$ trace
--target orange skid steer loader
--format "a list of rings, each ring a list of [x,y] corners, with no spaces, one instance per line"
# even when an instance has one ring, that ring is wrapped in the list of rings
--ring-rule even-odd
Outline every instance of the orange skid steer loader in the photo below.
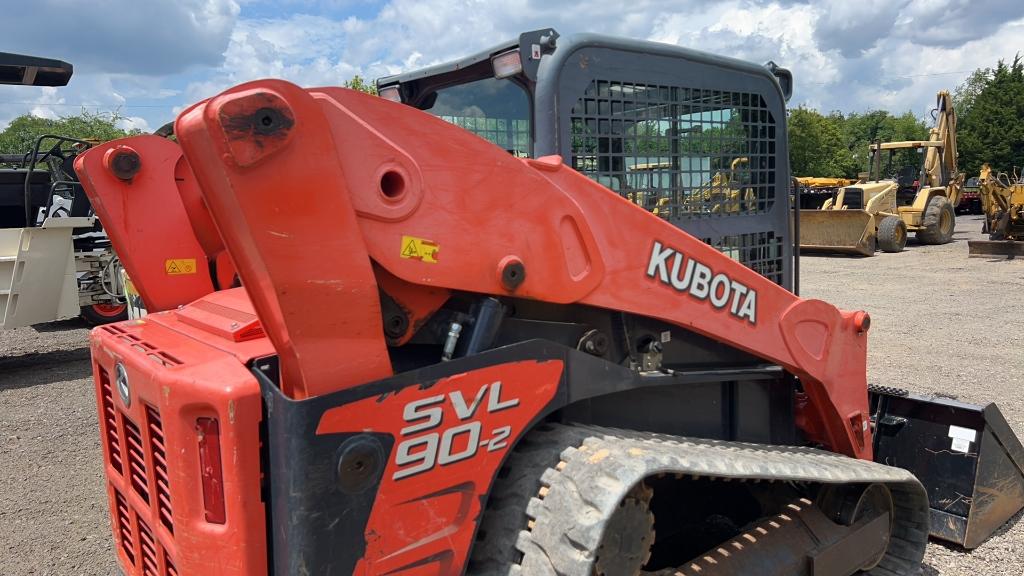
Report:
[[[937,404],[893,390],[868,391],[865,364],[870,316],[794,295],[789,258],[777,260],[785,274],[764,267],[765,254],[735,239],[705,242],[682,230],[681,203],[662,219],[562,162],[574,153],[594,158],[593,170],[626,171],[613,142],[553,156],[537,123],[525,159],[427,112],[417,93],[510,78],[541,101],[564,79],[545,66],[564,64],[572,76],[585,56],[592,75],[621,59],[646,51],[660,74],[673,62],[679,79],[714,70],[719,86],[691,88],[632,80],[628,91],[594,83],[595,109],[643,121],[660,112],[710,124],[669,138],[699,137],[715,128],[709,108],[727,109],[735,153],[750,158],[754,213],[722,213],[720,223],[756,224],[757,209],[787,225],[777,231],[790,250],[787,162],[784,142],[784,71],[659,45],[588,36],[559,41],[552,30],[541,30],[463,62],[421,73],[396,102],[340,88],[303,89],[276,79],[243,84],[185,110],[174,125],[177,142],[146,135],[102,145],[77,161],[86,187],[150,315],[94,330],[91,345],[117,558],[127,574],[333,574],[784,575],[916,574],[936,511],[929,499],[999,479],[1003,491],[981,510],[946,508],[944,537],[972,546],[1022,506],[1020,444],[993,407],[943,406],[935,418],[924,412]],[[693,175],[666,177],[665,198],[708,182],[718,161],[695,160]],[[195,260],[194,274],[167,274],[167,261]],[[941,466],[948,485],[922,486]],[[956,437],[933,429],[956,417]],[[654,98],[678,100],[672,111]],[[763,203],[770,192],[780,213]],[[691,155],[705,146],[676,147]]]

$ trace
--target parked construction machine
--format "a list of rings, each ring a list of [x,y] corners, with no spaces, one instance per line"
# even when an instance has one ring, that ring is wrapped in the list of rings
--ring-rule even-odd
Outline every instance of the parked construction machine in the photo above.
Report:
[[[968,242],[970,256],[1024,256],[1024,179],[1018,174],[1011,175],[1004,172],[994,173],[988,164],[983,164],[979,178],[979,193],[985,220],[982,232],[989,235],[989,240],[972,240]]]
[[[960,201],[955,208],[956,214],[984,214],[984,210],[981,203],[980,177],[972,177],[965,181],[960,197]]]
[[[868,181],[842,187],[817,210],[800,210],[800,250],[862,254],[870,257],[878,249],[887,252],[899,252],[904,249],[909,232],[915,232],[917,241],[923,244],[943,244],[952,241],[955,225],[954,207],[958,204],[963,184],[963,176],[957,168],[956,117],[951,96],[947,91],[939,91],[936,108],[932,111],[934,122],[927,141],[878,142],[870,145],[871,167]],[[918,162],[907,164],[902,153],[906,151],[924,152]],[[887,161],[883,163],[883,153],[887,153]],[[904,159],[902,165],[893,160]]]
[[[0,329],[7,329],[80,316],[92,324],[124,320],[127,316],[121,293],[117,261],[81,187],[73,167],[75,159],[96,142],[45,134],[36,140],[32,150],[0,156],[0,163],[13,168],[0,168]],[[0,84],[65,86],[72,75],[72,66],[62,61],[0,52]]]
[[[787,71],[671,46],[591,35],[563,38],[546,28],[459,61],[382,80],[382,98],[340,88],[305,89],[277,79],[245,83],[184,110],[174,124],[175,141],[150,134],[100,145],[77,160],[79,174],[150,314],[93,330],[91,344],[112,527],[120,565],[127,574],[324,574],[791,575],[916,575],[929,532],[972,548],[1024,505],[1024,450],[996,410],[922,398],[889,388],[867,391],[866,350],[870,316],[795,295],[785,121]],[[709,181],[727,154],[748,158],[744,180],[758,198],[750,211],[687,214],[686,195]],[[640,150],[670,158],[655,191],[674,202],[666,220],[599,182],[627,180]],[[664,148],[637,144],[636,122],[663,127]],[[717,128],[730,123],[728,150],[697,140]],[[447,121],[467,113],[489,115],[460,125]]]
[[[816,210],[833,198],[841,188],[858,183],[857,179],[827,177],[794,177],[793,181],[794,193],[794,202],[801,210]]]

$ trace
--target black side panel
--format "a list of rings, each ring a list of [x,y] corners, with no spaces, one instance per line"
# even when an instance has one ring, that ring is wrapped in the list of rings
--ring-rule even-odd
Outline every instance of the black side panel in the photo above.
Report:
[[[316,435],[316,428],[323,410],[319,402],[292,402],[258,370],[253,370],[261,382],[267,415],[268,445],[267,449],[270,490],[269,512],[272,546],[272,558],[275,574],[301,574],[304,567],[317,566],[316,574],[351,574],[365,547],[364,533],[381,477],[394,442],[393,436],[383,434],[348,434]],[[359,457],[369,473],[354,482],[342,477],[344,464],[354,456]]]
[[[651,386],[624,391],[581,401],[565,408],[560,415],[565,422],[597,425],[711,439],[790,445],[797,442],[793,416],[793,387],[789,382],[769,372],[759,374],[752,373],[745,375],[749,380],[698,382],[686,385]]]
[[[254,371],[262,386],[266,417],[269,540],[275,574],[350,575],[366,549],[364,532],[381,483],[381,475],[392,454],[395,438],[386,433],[316,435],[323,414],[332,408],[372,397],[382,398],[409,386],[430,387],[442,378],[500,364],[525,360],[558,359],[565,365],[555,398],[536,418],[580,419],[605,426],[634,427],[657,432],[678,432],[721,439],[739,438],[783,443],[793,439],[792,386],[777,367],[645,375],[570,348],[540,340],[532,340],[407,372],[384,380],[298,402],[282,396],[274,380],[278,377],[272,359],[259,360]],[[642,415],[656,403],[662,414],[655,418]],[[558,414],[552,413],[572,405],[570,409]]]

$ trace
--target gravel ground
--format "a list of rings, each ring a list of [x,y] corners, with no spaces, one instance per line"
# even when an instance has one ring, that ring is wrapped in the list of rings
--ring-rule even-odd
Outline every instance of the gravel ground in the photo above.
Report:
[[[801,295],[819,298],[845,309],[866,309],[871,315],[868,382],[900,387],[916,392],[950,396],[969,403],[996,402],[1012,427],[1024,438],[1024,323],[1019,322],[1024,310],[1024,259],[967,258],[967,239],[981,239],[981,216],[958,216],[954,243],[941,246],[917,246],[911,238],[906,251],[899,254],[879,253],[871,258],[845,257],[806,257],[801,259]],[[943,544],[930,543],[923,575],[1024,576],[1024,524],[1019,513],[997,534],[970,554]]]
[[[847,309],[867,309],[872,315],[869,379],[873,383],[899,386],[919,392],[942,394],[977,403],[995,400],[1012,426],[1024,435],[1024,324],[1017,321],[1024,308],[1024,261],[967,259],[967,238],[980,238],[980,217],[960,216],[956,242],[941,247],[910,245],[903,254],[879,254],[873,258],[809,257],[802,259],[802,291],[805,296],[820,298]],[[101,471],[97,419],[88,362],[87,331],[79,322],[66,322],[0,333],[0,550],[3,556],[0,572],[5,575],[118,574],[111,546]],[[1019,514],[988,542],[971,553],[940,544],[930,544],[922,575],[1021,576],[1024,572],[1024,525]]]

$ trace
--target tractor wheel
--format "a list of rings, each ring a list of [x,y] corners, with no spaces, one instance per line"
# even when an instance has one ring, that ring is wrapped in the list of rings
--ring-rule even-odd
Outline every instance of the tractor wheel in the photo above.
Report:
[[[906,225],[901,218],[894,216],[887,216],[882,219],[877,231],[877,242],[878,248],[884,252],[893,253],[901,252],[905,247],[907,240],[907,232]]]
[[[128,319],[128,310],[126,304],[96,304],[94,305],[81,307],[80,312],[81,317],[90,325],[95,326],[122,321]]]
[[[917,232],[917,238],[920,243],[935,245],[949,243],[952,239],[955,226],[955,213],[952,206],[944,196],[935,196],[927,203],[922,219],[923,228]]]

